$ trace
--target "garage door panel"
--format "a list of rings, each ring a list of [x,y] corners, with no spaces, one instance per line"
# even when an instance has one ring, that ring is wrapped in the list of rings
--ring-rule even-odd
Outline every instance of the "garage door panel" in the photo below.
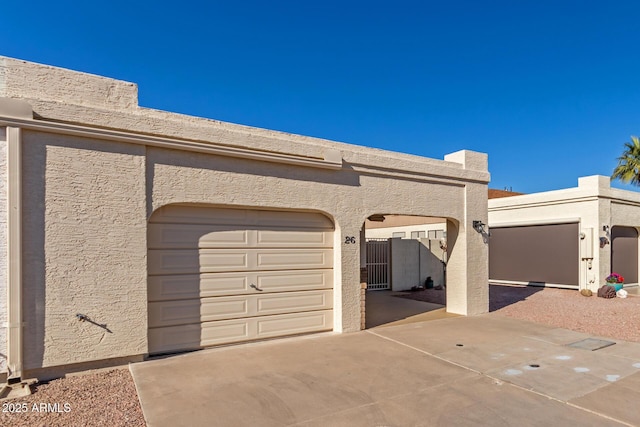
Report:
[[[333,272],[330,268],[324,270],[307,270],[282,272],[276,271],[225,273],[211,273],[188,275],[150,276],[148,282],[148,298],[150,302],[168,300],[190,299],[194,298],[250,294],[254,294],[256,290],[248,286],[254,284],[265,293],[325,289],[333,289]]]
[[[190,250],[149,250],[148,264],[149,274],[153,275],[160,274],[192,274],[212,272],[253,271],[260,270],[305,269],[332,268],[333,261],[331,249],[213,249]]]
[[[298,313],[270,317],[256,318],[257,326],[257,338],[265,338],[326,330],[331,330],[333,327],[333,315],[332,311],[319,311],[321,312]]]
[[[149,224],[148,245],[149,249],[196,248],[210,248],[219,247],[223,248],[232,247],[246,247],[255,245],[255,231],[238,229],[237,227],[202,225],[168,224]],[[253,242],[249,241],[253,236]]]
[[[256,264],[256,268],[261,270],[272,269],[293,269],[332,268],[332,250],[310,250],[294,249],[292,250],[274,250],[257,252]]]
[[[256,227],[283,227],[303,229],[334,230],[333,222],[323,214],[311,212],[298,212],[244,209],[209,207],[177,205],[167,205],[154,212],[150,221],[152,223],[197,224],[226,225],[240,225],[244,228],[249,229]]]
[[[255,315],[255,309],[251,306],[256,303],[249,298],[251,297],[223,297],[219,298],[211,298],[187,300],[159,302],[149,303],[149,327],[173,326],[182,324],[197,323],[203,321],[221,320],[245,317]]]
[[[148,266],[149,274],[194,274],[208,272],[218,272],[248,270],[251,269],[249,255],[247,250],[174,250],[149,250]]]
[[[309,229],[334,230],[333,224],[329,218],[319,213],[307,213],[284,211],[266,211],[256,210],[257,218],[257,224],[263,227],[273,226],[280,227],[284,225],[292,229]]]
[[[150,223],[198,224],[207,224],[228,225],[243,224],[247,225],[256,224],[257,217],[252,211],[244,209],[237,209],[210,207],[177,205],[169,205],[161,208],[153,213]],[[250,228],[245,226],[244,228]]]
[[[224,320],[245,317],[253,317],[261,315],[282,314],[290,312],[300,312],[327,309],[332,308],[333,294],[332,290],[325,290],[321,291],[309,291],[286,293],[243,295],[239,296],[207,298],[187,300],[153,302],[149,303],[149,327],[156,327],[173,326],[204,321]]]
[[[316,247],[331,248],[333,244],[333,233],[328,231],[295,231],[279,229],[259,230],[250,230],[240,229],[236,226],[169,224],[149,224],[148,247],[152,249],[234,248],[267,247]]]
[[[225,274],[201,274],[166,276],[150,276],[148,282],[148,297],[149,301],[154,301],[171,300],[231,295],[256,292],[249,288],[250,277],[243,273],[227,273]]]
[[[261,247],[320,247],[331,248],[333,245],[333,232],[305,231],[292,231],[270,230],[256,230],[256,246]]]
[[[330,309],[325,311],[298,313],[243,319],[207,322],[203,323],[160,328],[149,329],[149,346],[156,353],[195,349],[222,344],[237,343],[251,340],[278,337],[313,332],[329,331],[333,329],[333,313]]]
[[[332,308],[333,302],[333,293],[330,289],[323,291],[310,291],[290,293],[285,293],[261,295],[255,297],[256,311],[258,315],[276,314],[291,312],[297,312],[326,309]]]
[[[170,352],[195,349],[220,344],[225,344],[245,341],[256,338],[255,327],[249,321],[242,319],[229,321],[210,322],[161,328],[150,329],[148,335],[150,351],[154,353]],[[249,329],[253,326],[253,330]]]
[[[148,272],[150,275],[159,274],[182,274],[197,273],[200,267],[199,254],[197,250],[148,250]]]
[[[309,270],[281,272],[260,272],[255,277],[258,287],[266,292],[275,292],[303,290],[322,289],[329,289],[333,288],[333,270],[329,269],[323,270]]]

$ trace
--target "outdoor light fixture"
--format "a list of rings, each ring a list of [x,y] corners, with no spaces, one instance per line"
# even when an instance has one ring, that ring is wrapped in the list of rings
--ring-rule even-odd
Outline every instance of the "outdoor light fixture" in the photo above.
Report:
[[[385,216],[380,214],[375,214],[368,217],[368,220],[374,222],[382,222],[385,220]]]
[[[489,234],[485,229],[486,224],[479,220],[474,220],[472,223],[473,228],[479,233],[483,234],[484,233]]]
[[[609,226],[607,225],[603,225],[603,231],[605,231],[605,232],[609,230]]]

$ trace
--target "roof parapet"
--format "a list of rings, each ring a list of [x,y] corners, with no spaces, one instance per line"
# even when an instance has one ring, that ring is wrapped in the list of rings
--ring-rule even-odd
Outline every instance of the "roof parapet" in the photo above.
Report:
[[[466,169],[480,171],[488,171],[488,156],[486,153],[482,153],[468,150],[463,150],[448,154],[444,156],[444,160],[447,161],[462,164],[463,168]]]
[[[37,63],[6,57],[0,55],[0,97],[17,98],[29,98],[115,110],[134,109],[138,107],[138,89],[136,84],[119,80]]]

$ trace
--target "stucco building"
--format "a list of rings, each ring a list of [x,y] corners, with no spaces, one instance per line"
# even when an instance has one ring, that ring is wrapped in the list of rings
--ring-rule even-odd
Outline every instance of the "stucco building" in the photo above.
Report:
[[[598,175],[579,178],[577,187],[553,191],[493,199],[489,200],[490,250],[490,281],[494,283],[539,284],[597,291],[610,273],[615,272],[624,275],[626,286],[637,285],[639,272],[638,258],[640,219],[640,193],[612,188],[608,177]]]
[[[463,150],[436,160],[160,111],[138,106],[136,84],[0,56],[0,294],[0,371],[10,379],[50,377],[62,371],[142,360],[146,355],[318,331],[350,332],[362,329],[365,297],[361,280],[363,222],[373,214],[396,214],[446,218],[448,246],[448,311],[469,316],[488,311],[488,274],[487,245],[471,225],[474,220],[487,221],[487,155]]]

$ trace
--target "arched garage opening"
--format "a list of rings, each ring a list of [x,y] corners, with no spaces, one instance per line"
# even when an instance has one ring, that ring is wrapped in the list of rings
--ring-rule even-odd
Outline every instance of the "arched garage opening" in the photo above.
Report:
[[[630,284],[638,283],[638,231],[635,227],[613,226],[611,229],[611,273],[615,272],[621,275],[625,278],[625,283]]]
[[[369,328],[397,322],[419,321],[424,319],[424,314],[438,310],[444,314],[446,305],[447,226],[447,218],[384,214],[376,214],[369,217],[364,223],[362,235],[363,239],[362,252],[363,279],[366,283],[364,327]]]
[[[148,223],[148,329],[149,355],[199,349],[210,346],[333,330],[333,269],[334,223],[326,216],[317,212],[289,211],[177,204],[164,206],[153,213]]]

